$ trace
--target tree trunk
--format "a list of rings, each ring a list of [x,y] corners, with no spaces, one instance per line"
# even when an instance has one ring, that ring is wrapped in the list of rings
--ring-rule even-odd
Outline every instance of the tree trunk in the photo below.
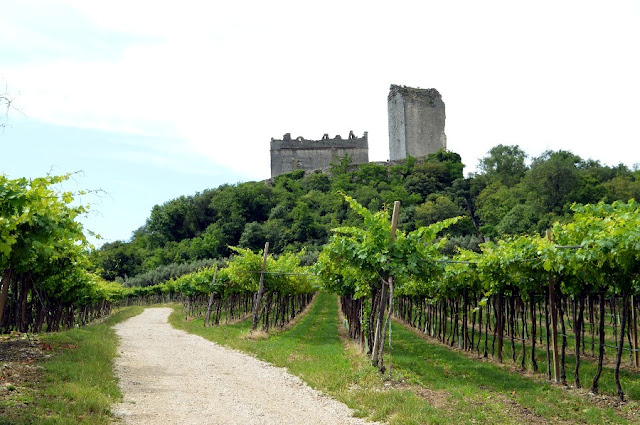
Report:
[[[590,295],[588,298],[589,320],[590,324],[591,346],[591,355],[594,356],[595,354],[595,326],[594,307],[594,303],[593,296]]]
[[[385,369],[384,367],[383,354],[384,343],[386,334],[386,330],[390,323],[393,308],[394,292],[393,277],[389,277],[389,305],[388,312],[386,320],[382,329],[381,341],[380,345],[381,345],[378,355],[379,355],[379,359],[378,366],[381,373],[384,373]],[[391,334],[390,339],[389,345],[391,350]]]
[[[468,307],[468,296],[466,288],[463,294],[463,306],[462,329],[462,349],[467,351],[468,344],[467,340],[468,338],[468,334],[467,323],[468,317],[467,313]]]
[[[380,289],[375,287],[372,291],[371,304],[371,308],[368,319],[367,334],[367,344],[368,348],[367,353],[368,356],[372,356],[373,352],[374,339],[375,331],[375,320],[376,320],[380,294]]]
[[[478,355],[480,355],[480,345],[482,338],[482,332],[483,318],[482,313],[483,315],[483,310],[482,306],[479,306],[478,313],[478,341],[476,350]]]
[[[263,329],[264,331],[268,331],[270,327],[270,316],[273,300],[273,293],[269,292],[266,297],[266,300],[264,308],[263,317]]]
[[[486,319],[485,326],[485,332],[484,347],[483,358],[487,358],[488,356],[488,335],[489,331],[490,313],[490,304],[489,302],[485,305],[487,305]]]
[[[512,354],[512,360],[515,365],[516,359],[515,334],[516,334],[515,324],[516,324],[515,300],[515,296],[513,295],[509,298],[509,302],[507,305],[507,309],[510,310],[509,319],[509,326],[511,329],[510,335]]]
[[[580,361],[581,339],[583,336],[582,328],[583,326],[584,298],[582,294],[580,294],[575,302],[577,305],[575,306],[578,311],[576,312],[574,308],[575,323],[574,328],[574,332],[576,336],[575,341],[575,348],[576,364],[574,374],[574,379],[576,388],[581,388],[581,384],[579,374]]]
[[[530,304],[532,324],[531,329],[531,358],[533,371],[536,372],[538,371],[538,365],[536,359],[536,336],[537,330],[536,325],[536,308],[535,295],[531,294]],[[525,327],[527,322],[523,321]]]
[[[256,294],[254,308],[253,308],[252,331],[256,331],[259,319],[259,314],[261,301],[264,291],[264,274],[266,269],[266,265],[268,254],[269,242],[266,241],[263,253],[263,260],[262,267],[259,284],[258,293]]]
[[[207,309],[204,322],[203,322],[205,327],[208,326],[210,320],[210,316],[212,311],[213,301],[214,301],[215,291],[212,289],[209,299],[207,307]],[[217,274],[218,270],[216,266],[216,268],[214,271],[214,275],[212,279],[212,288],[213,288],[216,282]]]
[[[523,370],[525,369],[526,357],[526,305],[522,299],[521,301],[521,310],[522,332],[521,331],[522,338],[522,350],[521,369]],[[535,337],[534,340],[535,342]]]
[[[546,346],[546,352],[547,372],[547,376],[550,381],[552,379],[551,362],[551,340],[550,327],[551,325],[549,315],[549,296],[550,295],[546,294],[545,299],[545,312]]]
[[[9,268],[4,271],[3,277],[1,282],[2,284],[2,288],[0,294],[0,327],[2,326],[4,314],[10,281],[12,270],[13,269]]]
[[[503,305],[503,296],[501,292],[498,296],[497,307],[497,325],[498,347],[498,359],[499,363],[503,362],[502,352],[503,344],[503,330],[504,326]]]
[[[625,292],[623,292],[622,300],[623,304],[622,309],[620,331],[618,344],[616,356],[616,364],[614,374],[615,381],[617,389],[617,393],[621,401],[624,401],[624,393],[621,386],[619,375],[621,361],[623,349],[625,333],[625,329],[627,320],[628,304],[628,294]]]
[[[600,293],[599,302],[599,350],[597,372],[593,379],[591,389],[592,394],[598,394],[598,382],[602,371],[604,355],[605,351],[605,295],[604,291]]]
[[[558,306],[561,324],[562,337],[561,358],[560,364],[561,376],[560,375],[562,385],[566,385],[565,358],[566,348],[567,344],[566,331],[564,317],[564,310],[562,297],[560,296]]]

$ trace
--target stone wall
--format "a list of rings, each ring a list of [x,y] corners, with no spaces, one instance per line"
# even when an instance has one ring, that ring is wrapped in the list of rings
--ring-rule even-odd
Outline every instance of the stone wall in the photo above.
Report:
[[[403,86],[391,85],[388,102],[389,136],[390,160],[402,159],[408,156],[421,157],[434,153],[440,149],[446,149],[445,120],[445,106],[440,94],[436,89],[419,89]]]
[[[366,131],[359,139],[351,131],[348,138],[344,139],[338,135],[332,139],[326,134],[319,140],[309,140],[299,137],[292,139],[289,133],[285,134],[281,140],[271,138],[271,177],[300,169],[308,171],[327,168],[333,162],[337,162],[346,155],[350,155],[354,164],[368,163],[368,135]]]

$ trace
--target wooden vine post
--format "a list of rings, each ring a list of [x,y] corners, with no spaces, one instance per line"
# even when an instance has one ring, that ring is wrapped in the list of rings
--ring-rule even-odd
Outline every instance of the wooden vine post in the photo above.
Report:
[[[372,359],[373,365],[378,367],[381,371],[383,366],[379,363],[382,356],[382,350],[383,344],[381,341],[383,331],[384,313],[384,306],[386,305],[387,295],[387,285],[383,278],[380,291],[376,314],[377,315],[376,322],[376,326],[374,336],[374,341],[372,353]]]
[[[551,318],[552,344],[554,375],[554,379],[556,383],[560,383],[560,370],[558,348],[557,322],[557,318],[555,300],[555,284],[552,273],[549,274],[549,298]],[[546,234],[547,239],[551,242],[551,233],[550,229],[547,229]]]
[[[266,268],[266,264],[268,255],[269,242],[266,241],[263,256],[263,260],[261,272],[260,276],[259,287],[254,304],[252,326],[252,332],[256,330],[258,324],[259,318],[259,312],[261,301],[264,291],[264,277]]]
[[[387,276],[388,282],[383,279],[380,294],[380,299],[377,314],[376,328],[374,336],[374,343],[372,353],[372,360],[374,365],[378,367],[381,372],[384,372],[383,357],[383,351],[386,328],[386,324],[389,320],[391,314],[393,298],[393,276]],[[395,201],[392,217],[390,240],[391,242],[395,241],[395,235],[397,227],[398,216],[400,205],[400,201]],[[387,302],[387,286],[391,292],[389,294],[390,298],[389,309],[386,321],[384,315],[385,306]]]
[[[385,330],[388,324],[389,334],[389,375],[391,378],[392,361],[392,357],[391,350],[392,352],[391,333],[391,322],[390,318],[392,314],[393,305],[394,297],[394,277],[390,275],[388,279],[389,285],[389,289],[390,293],[389,298],[389,309],[385,325]],[[392,216],[391,229],[390,240],[393,245],[394,241],[395,243],[398,220],[400,205],[400,201],[395,201]],[[382,355],[381,357],[380,365],[382,366]],[[382,343],[384,344],[384,333]],[[381,352],[383,351],[381,348]]]

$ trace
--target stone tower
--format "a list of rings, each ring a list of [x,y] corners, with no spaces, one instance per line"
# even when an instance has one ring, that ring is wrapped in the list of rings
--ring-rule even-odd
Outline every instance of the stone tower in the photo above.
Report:
[[[409,156],[420,157],[434,153],[440,149],[446,149],[445,120],[445,106],[440,94],[436,89],[421,89],[395,85],[391,85],[388,97],[389,141],[390,153],[390,160],[404,159]]]

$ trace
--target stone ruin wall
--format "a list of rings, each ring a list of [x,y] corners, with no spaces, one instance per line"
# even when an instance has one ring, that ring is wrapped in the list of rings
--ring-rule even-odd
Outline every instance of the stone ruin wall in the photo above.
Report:
[[[292,139],[289,133],[285,134],[282,140],[271,138],[271,178],[279,175],[301,169],[308,171],[328,168],[332,162],[336,163],[347,154],[351,156],[352,164],[368,163],[368,135],[366,131],[362,137],[356,137],[351,131],[347,139],[343,139],[338,135],[332,139],[326,134],[319,140],[309,140],[299,137]]]
[[[435,89],[420,89],[403,86],[391,85],[388,97],[389,140],[390,160],[402,159],[409,156],[416,157],[422,157],[436,152],[440,149],[446,149],[445,120],[445,105],[439,92]]]

